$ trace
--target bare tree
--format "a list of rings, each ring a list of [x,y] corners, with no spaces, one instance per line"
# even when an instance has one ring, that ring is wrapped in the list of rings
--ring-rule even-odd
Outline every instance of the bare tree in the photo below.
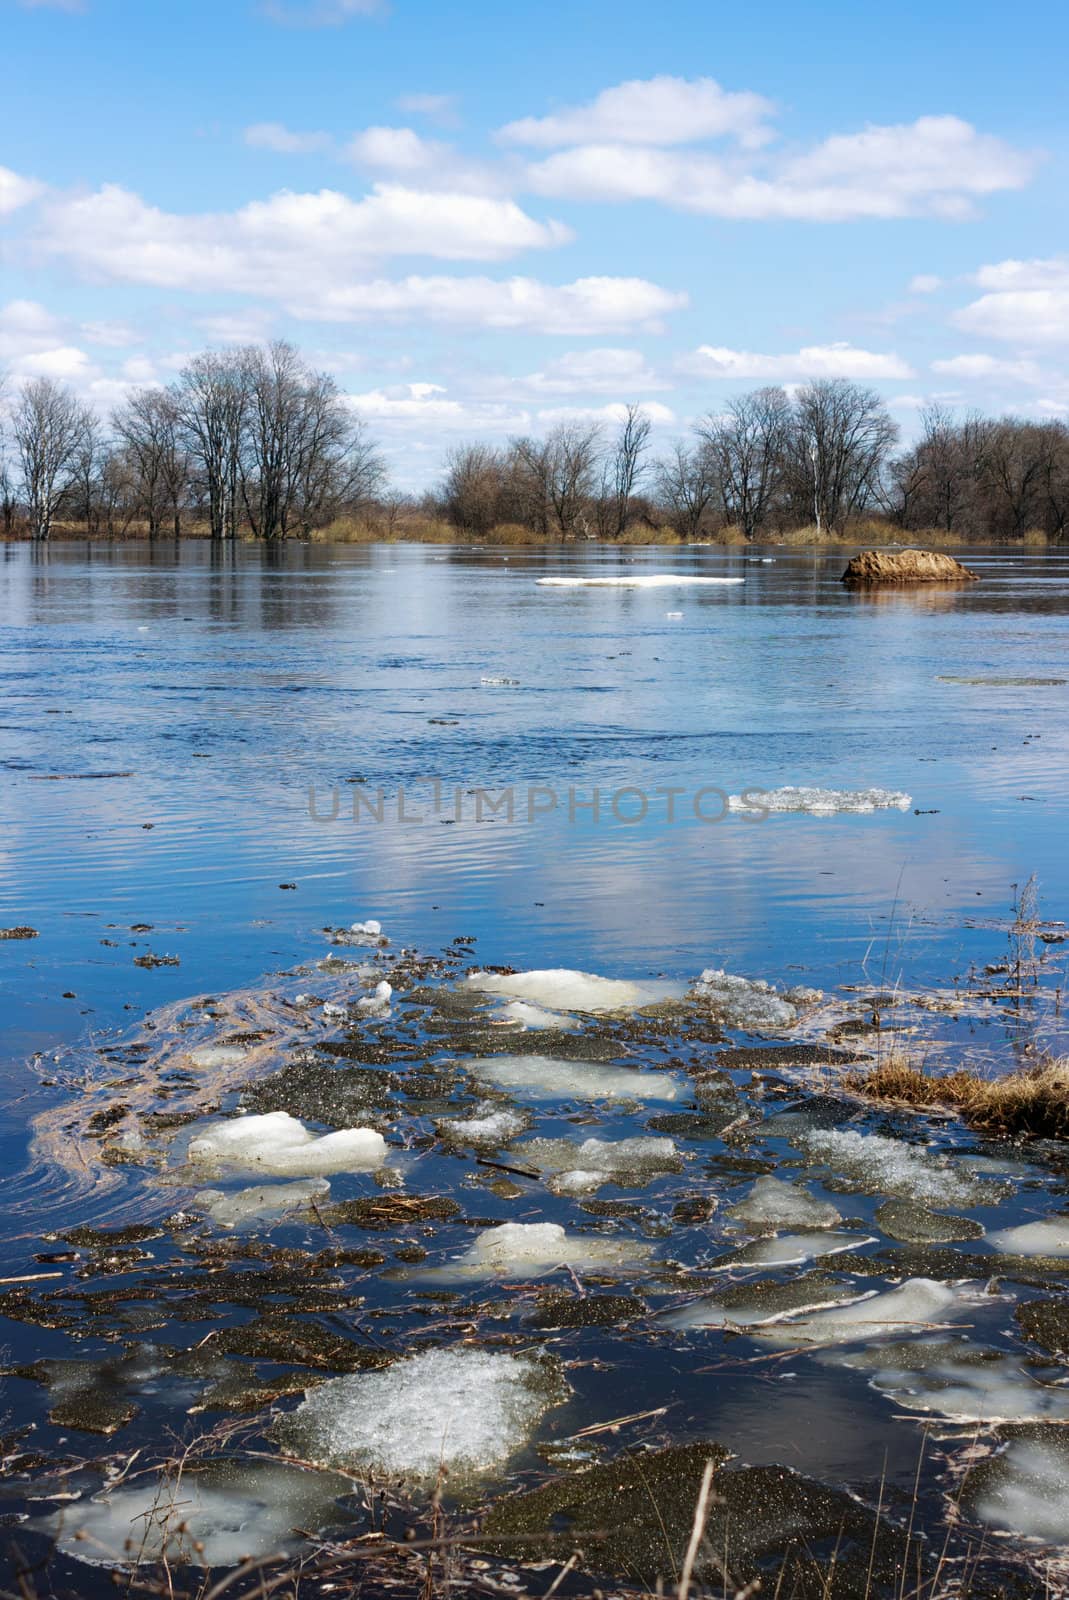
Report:
[[[174,394],[163,388],[152,387],[136,390],[112,416],[112,430],[129,460],[131,485],[137,501],[137,509],[146,517],[150,538],[160,534],[165,516],[169,516],[175,537],[179,537],[189,473],[188,460],[179,437],[179,411]]]
[[[600,424],[560,423],[551,431],[545,442],[546,485],[550,503],[561,538],[566,541],[579,535],[590,537],[585,512],[593,490],[602,437]]]
[[[500,454],[487,444],[475,443],[455,447],[447,453],[445,478],[442,486],[441,497],[446,516],[453,526],[477,538],[485,538],[502,519],[505,470]]]
[[[212,539],[236,537],[239,505],[238,496],[242,432],[247,402],[247,356],[245,352],[206,352],[197,356],[183,369],[172,392],[181,439],[194,462],[208,508],[210,530]]]
[[[716,494],[717,479],[711,468],[710,452],[703,443],[689,449],[682,441],[677,441],[670,456],[656,464],[656,489],[667,510],[669,523],[685,539],[696,539],[702,530],[708,509]]]
[[[816,524],[829,530],[841,528],[849,517],[880,503],[883,492],[882,474],[899,433],[879,394],[845,379],[820,380],[804,386],[795,396],[788,470],[793,511],[796,516],[812,509]]]
[[[652,422],[637,404],[629,404],[617,436],[604,461],[598,511],[599,534],[619,540],[626,531],[636,490],[648,470],[647,456],[652,428]]]
[[[791,422],[791,406],[782,387],[765,387],[731,400],[722,415],[708,417],[696,430],[709,451],[727,521],[740,527],[750,542],[769,517],[780,495]]]
[[[22,488],[28,511],[33,539],[43,541],[49,538],[56,515],[75,478],[87,434],[92,425],[92,416],[69,387],[49,377],[29,379],[22,386],[15,405],[12,424],[21,470]]]

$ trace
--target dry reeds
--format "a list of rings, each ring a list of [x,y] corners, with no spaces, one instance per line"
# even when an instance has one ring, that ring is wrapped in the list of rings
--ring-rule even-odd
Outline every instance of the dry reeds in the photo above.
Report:
[[[969,1125],[983,1132],[1015,1138],[1069,1138],[1069,1059],[1052,1060],[990,1080],[963,1068],[944,1075],[928,1074],[901,1056],[892,1056],[867,1074],[850,1073],[843,1082],[847,1089],[866,1098],[897,1103],[917,1109],[945,1109],[958,1113]]]

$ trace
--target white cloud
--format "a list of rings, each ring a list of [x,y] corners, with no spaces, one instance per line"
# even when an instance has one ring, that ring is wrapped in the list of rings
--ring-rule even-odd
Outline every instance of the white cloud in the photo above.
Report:
[[[616,425],[626,418],[626,406],[622,401],[598,407],[566,406],[533,409],[511,403],[454,396],[445,386],[427,382],[412,382],[348,395],[349,403],[366,419],[374,423],[380,435],[410,438],[424,428],[432,428],[431,439],[444,433],[455,436],[492,435],[503,437],[516,432],[542,433],[562,421],[584,420]],[[656,426],[674,423],[676,415],[666,406],[651,401],[642,408]]]
[[[247,127],[244,132],[244,143],[252,148],[264,149],[281,154],[308,154],[331,149],[332,141],[328,133],[317,131],[295,131],[278,122],[262,122]]]
[[[444,126],[454,126],[457,120],[457,95],[445,93],[410,93],[400,96],[395,102],[397,109],[406,114],[423,116]]]
[[[302,0],[292,0],[292,4],[279,0],[265,0],[260,9],[268,19],[285,26],[315,28],[340,26],[355,18],[378,14],[387,9],[383,0]]]
[[[1027,347],[1069,341],[1069,257],[1028,260],[1008,260],[981,268],[974,279],[979,287],[989,291],[955,313],[952,319],[956,325],[969,333],[1016,342]]]
[[[933,371],[942,375],[974,381],[996,380],[1022,383],[1031,385],[1044,383],[1045,377],[1036,362],[1027,359],[1009,360],[982,353],[960,355],[950,358],[932,360],[931,367]]]
[[[64,258],[95,279],[148,284],[163,288],[247,293],[307,301],[326,298],[349,284],[367,262],[391,255],[425,255],[451,260],[500,260],[524,250],[553,247],[569,239],[569,231],[558,223],[536,221],[510,200],[475,195],[417,191],[398,185],[378,184],[360,201],[326,188],[315,193],[281,192],[231,213],[180,215],[151,206],[134,193],[112,184],[86,196],[56,200],[46,210],[36,244],[44,253]]]
[[[43,192],[43,186],[34,180],[23,177],[6,167],[0,165],[0,216],[9,214],[33,201]]]
[[[671,388],[670,384],[650,368],[641,351],[624,348],[602,347],[568,352],[546,364],[544,368],[516,379],[504,378],[499,381],[506,390],[534,397],[556,395],[608,393],[634,393]]]
[[[537,413],[538,422],[544,427],[549,427],[563,421],[583,420],[614,425],[622,423],[627,420],[628,408],[626,402],[616,402],[597,407],[565,406],[541,409]],[[677,419],[672,409],[658,402],[642,402],[641,410],[655,426],[670,425]]]
[[[937,292],[943,286],[943,279],[933,274],[917,274],[909,282],[909,292],[913,294],[920,294],[925,295]]]
[[[702,214],[749,220],[788,219],[830,222],[861,218],[884,219],[926,214],[956,220],[973,215],[975,197],[1024,186],[1034,170],[1036,159],[954,117],[924,117],[909,125],[871,127],[860,133],[830,138],[802,155],[747,164],[700,150],[667,150],[622,141],[582,143],[527,166],[527,184],[537,194],[606,201],[647,200]]]
[[[770,383],[841,377],[862,381],[881,381],[905,379],[913,375],[908,364],[895,354],[870,352],[842,342],[828,345],[805,347],[793,353],[771,355],[704,345],[679,361],[680,369],[698,377]]]
[[[309,319],[345,321],[373,321],[383,317],[422,318],[441,323],[566,335],[592,335],[639,328],[658,331],[665,315],[686,305],[688,297],[639,278],[591,277],[556,286],[524,276],[499,281],[485,277],[412,276],[398,280],[381,280],[340,285],[324,292],[292,296],[289,304],[294,314]]]
[[[766,123],[773,110],[772,102],[750,92],[727,92],[711,78],[690,80],[664,75],[645,80],[632,80],[602,91],[589,104],[567,108],[543,118],[527,117],[502,127],[498,137],[505,142],[543,148],[606,142],[633,145],[677,145],[710,138],[730,136],[749,148],[764,143],[770,135]]]
[[[105,320],[84,321],[80,326],[81,335],[90,345],[113,348],[125,348],[133,345],[137,340],[137,335],[133,329],[124,323]]]

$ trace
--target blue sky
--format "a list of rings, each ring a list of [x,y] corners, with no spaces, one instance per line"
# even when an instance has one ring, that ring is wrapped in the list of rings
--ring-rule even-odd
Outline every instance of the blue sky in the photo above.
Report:
[[[1069,415],[1069,244],[1064,200],[1068,152],[1062,82],[1068,30],[1063,6],[975,4],[730,8],[673,0],[656,12],[633,1],[502,6],[481,0],[184,0],[0,0],[5,109],[0,134],[0,363],[12,382],[43,371],[69,381],[106,413],[133,384],[169,380],[189,353],[205,345],[286,335],[333,372],[382,440],[403,486],[432,482],[445,450],[460,438],[542,430],[566,414],[612,417],[629,400],[646,404],[664,443],[734,392],[765,382],[844,374],[881,388],[908,435],[925,400],[1044,417]]]

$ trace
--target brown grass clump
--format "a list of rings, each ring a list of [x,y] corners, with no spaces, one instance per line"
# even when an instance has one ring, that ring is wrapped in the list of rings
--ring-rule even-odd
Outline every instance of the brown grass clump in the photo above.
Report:
[[[987,1133],[1020,1138],[1069,1138],[1069,1059],[1051,1061],[992,1080],[963,1069],[941,1076],[928,1074],[901,1056],[892,1056],[868,1074],[849,1074],[843,1082],[850,1091],[871,1099],[897,1102],[915,1108],[949,1109],[958,1113],[970,1125]]]

